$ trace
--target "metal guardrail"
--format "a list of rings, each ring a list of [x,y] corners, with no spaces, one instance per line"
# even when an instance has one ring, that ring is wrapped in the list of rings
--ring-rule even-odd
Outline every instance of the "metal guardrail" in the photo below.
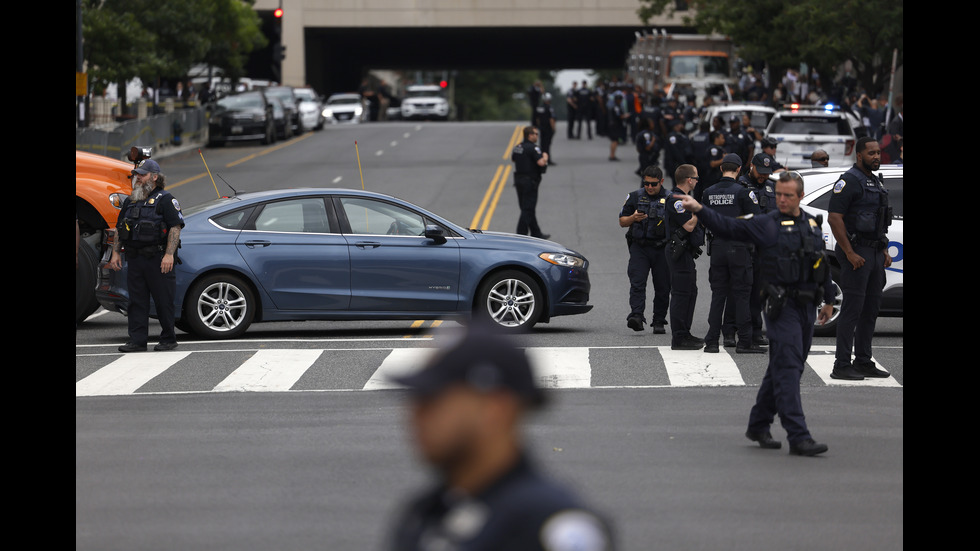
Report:
[[[185,107],[178,107],[172,98],[157,108],[163,112],[156,114],[150,114],[154,109],[152,105],[142,99],[137,102],[135,119],[118,121],[112,107],[112,102],[95,97],[92,103],[92,127],[76,128],[76,149],[123,160],[132,146],[153,147],[155,151],[164,152],[168,149],[180,146],[189,142],[200,143],[207,140],[207,118],[203,107],[192,105]]]

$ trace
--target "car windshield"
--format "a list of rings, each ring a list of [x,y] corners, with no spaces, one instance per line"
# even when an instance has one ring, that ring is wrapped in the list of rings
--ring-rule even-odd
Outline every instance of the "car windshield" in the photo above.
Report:
[[[292,99],[290,91],[288,88],[269,88],[264,91],[268,96],[285,100],[290,100]]]
[[[776,118],[772,121],[772,125],[768,130],[768,134],[830,135],[851,135],[850,127],[845,119],[839,116],[821,116],[785,115]]]
[[[407,90],[406,97],[412,98],[427,97],[442,96],[442,92],[438,89],[433,88],[431,89],[425,89]]]
[[[298,99],[305,101],[316,101],[316,94],[312,90],[306,89],[298,89],[294,91],[294,92]]]
[[[332,105],[336,105],[357,104],[361,101],[359,97],[355,96],[348,96],[344,97],[332,97],[328,100],[328,104]]]
[[[747,114],[750,118],[750,122],[752,126],[758,129],[763,129],[767,127],[773,115],[771,112],[748,110],[743,111],[729,111],[720,113],[724,120],[728,121],[733,114],[743,117]]]
[[[227,96],[221,99],[217,103],[217,107],[229,110],[252,109],[263,109],[263,103],[261,97],[256,94],[242,94],[238,95]]]

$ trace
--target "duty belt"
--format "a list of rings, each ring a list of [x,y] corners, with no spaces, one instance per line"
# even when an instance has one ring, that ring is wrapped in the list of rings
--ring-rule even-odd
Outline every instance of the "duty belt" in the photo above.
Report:
[[[867,238],[855,235],[850,238],[850,242],[854,245],[868,247],[878,250],[884,249],[887,245],[887,238],[883,237]]]

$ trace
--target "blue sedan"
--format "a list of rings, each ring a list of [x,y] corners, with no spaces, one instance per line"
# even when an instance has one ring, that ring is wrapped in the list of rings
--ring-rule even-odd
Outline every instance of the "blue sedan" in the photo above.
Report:
[[[590,312],[588,262],[582,255],[551,241],[510,234],[468,230],[399,198],[366,191],[320,188],[267,191],[224,198],[184,211],[186,225],[181,234],[180,263],[176,266],[178,327],[206,339],[226,339],[241,336],[253,322],[309,320],[481,319],[511,331],[525,330],[558,316]],[[126,313],[125,265],[118,273],[102,268],[96,296],[107,310]]]

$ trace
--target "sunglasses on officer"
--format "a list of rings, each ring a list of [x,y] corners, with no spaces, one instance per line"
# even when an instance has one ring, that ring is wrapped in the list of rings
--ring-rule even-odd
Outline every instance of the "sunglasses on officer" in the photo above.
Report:
[[[642,182],[644,186],[653,186],[653,187],[657,186],[661,184],[663,180],[648,181],[644,179],[643,182]]]

